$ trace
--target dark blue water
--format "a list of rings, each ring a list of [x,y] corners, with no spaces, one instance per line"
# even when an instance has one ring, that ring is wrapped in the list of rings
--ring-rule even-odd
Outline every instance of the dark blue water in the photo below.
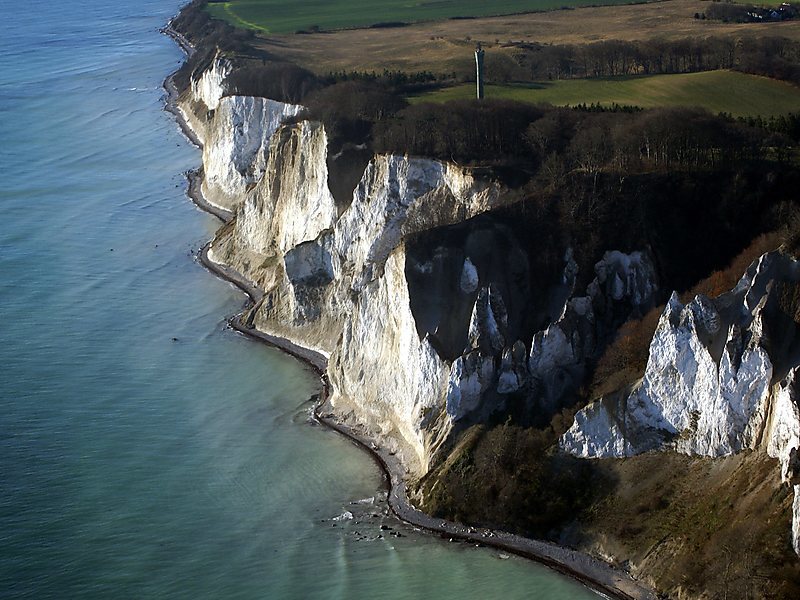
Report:
[[[529,562],[419,534],[385,516],[378,470],[369,458],[337,435],[308,423],[309,397],[318,390],[314,376],[291,358],[225,330],[225,317],[241,306],[243,296],[199,267],[192,254],[219,225],[185,198],[182,172],[199,164],[199,153],[184,139],[163,107],[161,81],[182,59],[174,44],[156,31],[179,7],[174,0],[4,3],[0,53],[0,307],[0,598],[582,598],[592,593]],[[381,536],[380,524],[388,524],[405,537]],[[354,519],[330,520],[348,510]]]

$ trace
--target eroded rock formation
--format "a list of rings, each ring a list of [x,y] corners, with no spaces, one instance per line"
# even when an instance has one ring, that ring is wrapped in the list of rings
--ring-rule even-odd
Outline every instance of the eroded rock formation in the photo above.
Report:
[[[509,210],[520,199],[519,191],[453,163],[400,155],[368,155],[363,147],[346,147],[332,157],[323,124],[301,119],[302,107],[260,98],[225,95],[225,79],[232,66],[219,56],[202,73],[196,73],[180,107],[204,144],[204,195],[211,202],[232,210],[236,217],[216,235],[208,256],[251,279],[265,294],[246,319],[253,327],[287,338],[327,355],[334,410],[400,455],[412,478],[425,474],[459,430],[511,412],[529,423],[545,424],[563,408],[571,405],[592,361],[624,321],[653,307],[659,295],[657,272],[647,251],[607,252],[594,267],[594,280],[578,291],[578,268],[567,242],[555,239],[533,240]],[[660,318],[643,380],[632,391],[598,400],[579,412],[560,444],[564,451],[583,458],[624,457],[658,449],[714,457],[761,448],[780,462],[783,481],[795,487],[793,542],[800,554],[800,414],[795,385],[800,355],[796,291],[800,268],[792,258],[772,252],[750,267],[736,288],[714,300],[698,296],[685,305],[673,294]],[[546,249],[557,259],[539,260]]]
[[[628,395],[600,399],[577,414],[573,425],[562,438],[561,445],[566,452],[585,458],[626,457],[653,450],[673,450],[684,454],[719,457],[765,446],[768,454],[781,462],[782,480],[795,486],[793,535],[795,550],[800,554],[797,491],[795,469],[800,438],[800,421],[795,386],[798,358],[797,292],[800,279],[800,263],[782,253],[768,253],[752,264],[734,289],[712,300],[700,294],[684,306],[675,293],[666,305],[651,343],[649,358],[642,382]]]
[[[222,230],[210,249],[210,258],[235,269],[265,291],[248,320],[256,327],[294,340],[330,356],[328,374],[333,387],[333,406],[402,454],[412,474],[422,475],[454,430],[521,404],[530,417],[545,420],[561,408],[582,377],[584,366],[620,315],[649,308],[655,288],[655,272],[645,254],[608,253],[596,268],[596,278],[582,297],[573,297],[577,267],[565,247],[561,272],[541,276],[533,290],[537,246],[524,242],[525,230],[495,212],[518,201],[519,193],[456,164],[398,155],[377,155],[368,160],[360,178],[347,193],[336,173],[336,157],[329,156],[327,135],[322,124],[303,120],[285,124],[303,108],[264,99],[225,95],[226,60],[219,57],[204,71],[196,75],[182,107],[199,129],[204,145],[204,194],[210,202],[235,210],[234,222]]]

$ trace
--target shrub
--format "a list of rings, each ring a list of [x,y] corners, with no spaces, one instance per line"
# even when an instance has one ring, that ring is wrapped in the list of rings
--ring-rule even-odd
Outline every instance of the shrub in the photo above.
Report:
[[[475,524],[505,527],[525,534],[542,537],[553,535],[558,528],[573,520],[594,501],[604,487],[596,480],[597,474],[588,462],[550,452],[558,438],[552,428],[543,429],[525,428],[507,423],[486,431],[481,435],[473,435],[474,441],[456,457],[449,461],[443,472],[435,472],[428,482],[437,481],[426,493],[426,508],[438,516]]]

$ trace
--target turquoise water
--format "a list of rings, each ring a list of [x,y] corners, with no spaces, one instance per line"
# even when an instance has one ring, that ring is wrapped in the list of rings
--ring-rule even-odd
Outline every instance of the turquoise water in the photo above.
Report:
[[[580,598],[597,596],[580,586],[527,561],[417,533],[385,515],[380,472],[369,458],[342,437],[308,423],[309,397],[318,390],[314,375],[294,360],[227,330],[224,319],[243,303],[242,295],[201,268],[192,255],[219,224],[188,202],[182,172],[199,164],[199,153],[179,133],[171,116],[163,112],[162,80],[182,59],[173,43],[156,32],[179,7],[174,0],[44,2],[6,4],[0,47],[0,198],[4,217],[0,228],[0,598]],[[383,523],[404,536],[397,538],[379,528]],[[349,510],[354,519],[332,520]]]

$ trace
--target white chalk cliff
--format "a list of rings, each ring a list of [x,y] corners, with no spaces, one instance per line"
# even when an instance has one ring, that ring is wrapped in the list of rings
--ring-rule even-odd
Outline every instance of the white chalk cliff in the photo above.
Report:
[[[215,110],[221,99],[225,94],[225,79],[233,72],[233,64],[218,53],[217,54],[209,67],[201,72],[198,77],[192,78],[190,82],[190,90],[192,98],[197,101],[202,102],[208,110]]]
[[[317,350],[329,357],[328,372],[335,411],[399,454],[412,476],[424,475],[454,429],[480,421],[503,409],[508,398],[525,398],[535,414],[553,415],[583,380],[587,362],[628,315],[648,311],[657,295],[656,270],[645,252],[608,252],[595,267],[595,278],[580,295],[576,294],[577,267],[567,251],[561,281],[541,283],[547,324],[538,332],[519,334],[520,296],[507,285],[519,272],[499,278],[479,255],[480,244],[434,248],[422,259],[418,238],[430,230],[459,225],[516,201],[515,192],[499,183],[476,177],[470,169],[437,160],[389,154],[373,156],[346,198],[333,196],[328,134],[321,123],[296,119],[303,107],[260,98],[224,95],[228,65],[219,57],[195,79],[181,108],[203,142],[204,194],[209,201],[232,210],[236,216],[215,238],[209,256],[253,281],[265,294],[248,316],[249,325]],[[792,341],[776,325],[784,292],[775,283],[800,281],[800,267],[785,255],[768,254],[750,268],[735,289],[713,301],[699,296],[685,306],[673,295],[653,337],[645,378],[629,395],[598,400],[581,411],[561,441],[562,450],[584,458],[629,456],[654,449],[715,457],[760,447],[780,461],[784,481],[795,486],[793,543],[800,552],[800,414],[795,387],[797,361]],[[426,297],[412,278],[427,276],[447,264],[454,275],[439,282],[452,303],[425,309],[439,299]],[[518,247],[509,252],[507,263],[525,266]],[[496,224],[486,230],[506,236],[506,227]]]
[[[225,96],[220,99],[204,139],[203,160],[205,171],[203,194],[211,202],[226,208],[233,208],[244,195],[249,186],[260,180],[265,170],[270,139],[284,121],[300,112],[302,107],[266,99],[241,96]]]
[[[559,352],[568,358],[565,369],[581,369],[594,341],[591,335],[583,344],[576,339],[594,326],[594,311],[616,301],[645,304],[651,298],[654,279],[652,267],[643,255],[611,253],[598,263],[597,276],[587,298],[567,301],[574,285],[574,263],[565,259],[561,320],[548,332],[538,333],[531,357],[525,349],[532,341],[510,338],[504,296],[466,256],[459,265],[457,294],[472,305],[471,319],[463,324],[467,345],[454,357],[444,357],[415,320],[407,276],[406,239],[418,233],[463,222],[516,200],[513,192],[497,183],[476,178],[468,168],[435,160],[397,155],[376,155],[369,161],[350,198],[336,200],[331,193],[327,134],[320,123],[305,121],[283,125],[303,108],[259,98],[224,95],[228,64],[220,57],[192,81],[190,96],[181,107],[192,114],[204,144],[204,196],[211,202],[236,211],[234,221],[219,232],[209,256],[241,273],[265,291],[263,300],[249,315],[252,326],[293,340],[329,356],[328,376],[332,384],[334,408],[401,453],[412,474],[422,475],[456,423],[470,419],[477,420],[501,408],[508,394],[527,393],[534,380],[543,377],[543,366],[535,358],[543,346],[560,345]],[[570,312],[578,313],[568,328],[564,322]]]
[[[425,472],[432,447],[442,441],[449,424],[441,410],[449,369],[425,337],[419,337],[411,310],[405,271],[404,235],[438,224],[446,224],[456,215],[474,216],[503,202],[497,186],[476,181],[465,170],[435,161],[388,155],[377,156],[369,163],[348,207],[340,215],[326,184],[326,142],[321,124],[305,122],[284,129],[274,137],[266,175],[243,201],[231,233],[215,242],[215,256],[242,271],[266,290],[265,299],[253,318],[256,326],[299,341],[330,356],[328,373],[333,389],[332,404],[402,453],[411,470]],[[434,219],[421,218],[430,202],[440,207]]]
[[[780,462],[783,481],[793,483],[795,494],[793,528],[794,549],[800,554],[800,502],[796,474],[797,451],[800,446],[800,412],[795,391],[795,378],[800,361],[795,344],[795,309],[790,301],[800,277],[800,263],[778,252],[766,254],[752,264],[734,289],[713,300],[700,295],[684,306],[675,293],[666,305],[652,340],[646,370],[641,382],[628,396],[599,399],[577,414],[574,423],[561,439],[562,450],[583,458],[626,457],[653,450],[673,450],[684,454],[718,457],[762,447]]]
[[[280,102],[269,99],[246,96],[229,95],[224,79],[234,70],[229,60],[218,55],[204,71],[192,77],[187,99],[181,103],[180,110],[203,144],[203,157],[204,175],[202,190],[204,197],[211,203],[226,209],[233,209],[243,197],[248,188],[260,180],[266,168],[270,138],[286,120],[295,116],[302,110],[302,106]]]

